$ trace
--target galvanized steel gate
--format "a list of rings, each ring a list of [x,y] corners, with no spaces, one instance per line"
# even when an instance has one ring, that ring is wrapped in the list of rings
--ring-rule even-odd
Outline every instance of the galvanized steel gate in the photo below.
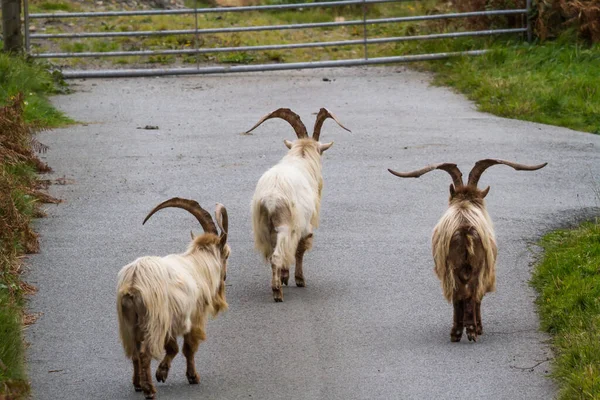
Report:
[[[25,42],[27,54],[35,58],[47,58],[140,56],[169,55],[195,55],[213,53],[264,51],[269,50],[328,47],[333,46],[360,45],[365,49],[363,58],[324,61],[222,66],[204,66],[198,62],[195,67],[165,68],[74,70],[63,71],[64,78],[118,77],[129,77],[263,71],[354,66],[432,60],[441,59],[457,55],[482,55],[486,49],[447,53],[438,53],[385,57],[369,58],[369,45],[394,42],[508,34],[526,34],[531,41],[531,25],[528,16],[532,0],[527,0],[527,7],[523,9],[497,10],[371,19],[367,19],[367,6],[373,4],[413,1],[419,0],[349,0],[259,6],[155,10],[51,13],[28,14],[28,0],[24,0]],[[63,19],[132,16],[151,16],[154,15],[195,15],[195,29],[179,30],[91,32],[41,34],[29,32],[29,28],[32,20],[41,19]],[[259,26],[241,26],[203,29],[199,27],[198,15],[203,14],[302,9],[321,7],[341,7],[351,5],[362,6],[362,19],[343,21]],[[363,26],[363,39],[336,41],[229,47],[209,48],[199,48],[199,39],[202,34],[248,32],[335,27],[342,26]],[[33,53],[31,45],[32,41],[47,39],[63,39],[168,36],[169,35],[189,35],[193,37],[194,48],[186,49],[118,51],[98,52],[61,52]],[[450,19],[502,15],[522,15],[525,22],[521,28],[500,29],[432,34],[413,36],[381,37],[369,37],[367,26],[372,25],[446,19]]]

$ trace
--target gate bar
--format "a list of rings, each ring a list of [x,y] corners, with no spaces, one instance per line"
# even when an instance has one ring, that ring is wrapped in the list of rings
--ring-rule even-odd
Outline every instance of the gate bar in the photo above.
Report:
[[[273,71],[338,67],[345,67],[367,65],[385,64],[403,62],[412,62],[444,59],[456,56],[472,56],[483,55],[490,50],[472,50],[470,51],[427,54],[403,56],[372,58],[368,60],[360,59],[309,62],[274,64],[239,65],[235,66],[217,66],[197,68],[151,69],[94,70],[68,71],[63,72],[63,77],[67,79],[86,78],[111,78],[148,77],[176,75],[210,74]]]
[[[30,38],[41,39],[76,38],[109,37],[163,36],[174,35],[183,35],[199,33],[204,34],[242,32],[283,30],[327,27],[350,26],[365,24],[375,24],[418,21],[483,16],[501,15],[522,14],[528,11],[525,9],[515,9],[513,10],[497,10],[474,12],[441,14],[375,19],[369,19],[364,22],[360,20],[337,22],[291,24],[222,28],[213,28],[194,30],[139,31],[123,32],[104,32],[72,33],[50,34],[33,34]]]
[[[293,49],[319,47],[348,46],[364,44],[364,39],[356,39],[356,40],[321,42],[286,44],[247,46],[193,49],[159,50],[123,51],[97,52],[87,52],[73,53],[69,52],[61,53],[50,53],[30,54],[35,58],[103,57],[141,56],[164,55],[178,55],[185,54],[189,55],[198,54],[272,50]],[[396,42],[437,39],[452,38],[476,36],[489,36],[497,34],[526,33],[526,28],[512,28],[508,29],[487,30],[437,34],[367,39],[367,44],[378,44]]]

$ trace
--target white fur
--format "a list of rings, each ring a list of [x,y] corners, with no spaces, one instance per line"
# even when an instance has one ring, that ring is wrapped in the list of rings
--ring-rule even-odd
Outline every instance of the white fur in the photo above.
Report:
[[[218,295],[222,281],[222,261],[217,238],[198,245],[203,240],[201,236],[193,241],[186,252],[182,254],[159,257],[150,256],[142,257],[123,267],[118,274],[117,297],[117,306],[120,334],[126,355],[131,359],[135,347],[134,324],[144,321],[139,328],[143,330],[147,349],[154,359],[161,358],[166,338],[180,336],[190,332],[192,326],[203,325],[208,312],[215,313],[226,306],[225,301]],[[145,316],[138,316],[135,321],[129,320],[124,313],[123,300],[126,295],[140,299],[147,312]]]
[[[252,220],[256,247],[264,256],[266,260],[281,267],[288,268],[293,263],[296,250],[299,240],[309,235],[318,226],[322,185],[320,144],[312,139],[299,139],[294,142],[286,156],[276,165],[264,173],[258,182],[251,204]]]

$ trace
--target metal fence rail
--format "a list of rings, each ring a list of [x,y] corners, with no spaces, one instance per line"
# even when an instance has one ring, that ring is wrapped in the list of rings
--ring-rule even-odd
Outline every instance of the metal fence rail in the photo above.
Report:
[[[202,74],[234,72],[268,71],[309,68],[319,68],[406,62],[440,59],[458,55],[482,55],[486,50],[372,58],[368,57],[368,45],[398,42],[510,34],[530,34],[531,30],[529,19],[525,18],[526,24],[520,28],[482,30],[478,31],[452,32],[422,35],[369,38],[367,27],[371,25],[388,24],[448,19],[516,15],[528,15],[531,0],[527,0],[527,9],[491,10],[475,12],[454,13],[367,19],[367,5],[404,2],[416,0],[348,0],[324,2],[238,7],[194,8],[171,10],[148,10],[28,14],[28,0],[24,0],[26,50],[32,57],[49,59],[56,58],[69,58],[174,55],[197,55],[214,53],[247,52],[309,48],[323,48],[335,46],[363,46],[365,56],[360,59],[270,64],[202,67],[198,61],[195,67],[182,68],[115,69],[79,71],[63,71],[64,78],[147,76]],[[86,32],[39,34],[30,34],[29,29],[30,20],[37,19],[91,18],[106,17],[137,16],[151,16],[154,15],[194,15],[194,29],[143,31]],[[258,11],[270,11],[324,7],[341,7],[350,5],[361,5],[363,18],[358,20],[256,26],[238,26],[222,28],[200,28],[198,16],[204,14]],[[363,39],[230,47],[208,48],[199,48],[200,35],[213,34],[223,34],[340,27],[363,25]],[[67,40],[91,38],[147,37],[175,35],[193,35],[194,49],[161,49],[122,51],[55,52],[35,53],[31,52],[31,40]]]

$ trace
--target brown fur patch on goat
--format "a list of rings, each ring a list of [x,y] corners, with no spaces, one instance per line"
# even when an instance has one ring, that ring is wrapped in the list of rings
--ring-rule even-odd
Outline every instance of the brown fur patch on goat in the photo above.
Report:
[[[434,229],[432,240],[433,244],[433,254],[435,265],[435,273],[441,281],[444,295],[449,302],[453,301],[459,287],[460,277],[466,277],[468,268],[468,280],[477,279],[476,293],[471,294],[480,302],[485,293],[495,291],[495,261],[497,252],[492,223],[483,203],[483,199],[479,199],[481,206],[471,200],[452,198],[450,207],[442,217]],[[469,195],[469,191],[465,189],[464,196]]]

